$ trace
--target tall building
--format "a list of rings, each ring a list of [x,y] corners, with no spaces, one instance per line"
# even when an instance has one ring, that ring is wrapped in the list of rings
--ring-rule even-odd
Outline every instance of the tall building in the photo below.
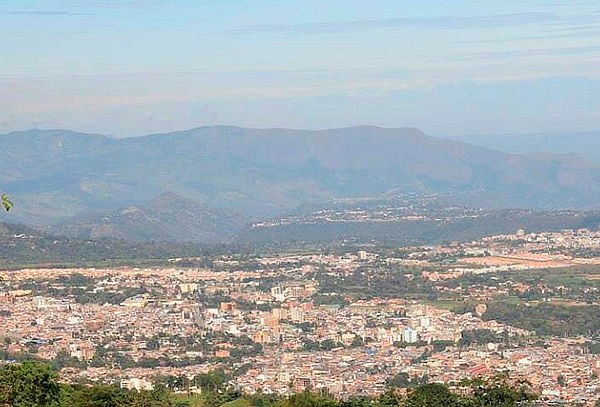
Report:
[[[304,322],[305,318],[304,311],[300,308],[296,307],[292,307],[290,311],[290,317],[293,322]]]
[[[408,327],[406,327],[403,331],[403,338],[404,342],[409,343],[416,343],[418,340],[418,336],[417,331],[412,328]]]
[[[253,341],[256,343],[263,344],[267,344],[271,342],[271,338],[270,334],[266,331],[257,331],[253,336]]]
[[[33,303],[37,310],[42,310],[46,308],[47,307],[46,300],[44,297],[38,296],[33,298]]]
[[[271,288],[271,295],[278,301],[284,301],[285,299],[285,292],[284,287],[280,286],[275,286]]]

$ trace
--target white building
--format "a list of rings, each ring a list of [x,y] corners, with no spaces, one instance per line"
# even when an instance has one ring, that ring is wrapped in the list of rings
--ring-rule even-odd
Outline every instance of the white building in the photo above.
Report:
[[[418,340],[418,336],[417,331],[412,328],[408,327],[406,327],[403,331],[403,338],[404,342],[409,343],[416,343]]]

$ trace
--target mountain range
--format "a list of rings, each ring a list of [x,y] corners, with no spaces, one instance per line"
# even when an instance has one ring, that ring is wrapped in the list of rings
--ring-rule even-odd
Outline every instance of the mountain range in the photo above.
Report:
[[[402,193],[442,193],[453,196],[457,203],[491,208],[578,209],[597,208],[600,201],[600,163],[572,154],[524,153],[518,154],[499,151],[455,140],[431,137],[414,128],[383,128],[367,126],[315,131],[282,129],[251,129],[229,126],[212,126],[177,132],[122,139],[62,130],[31,130],[0,135],[0,191],[8,192],[15,203],[15,211],[1,219],[54,228],[53,232],[83,237],[140,237],[144,240],[198,241],[227,240],[241,229],[248,219],[271,218],[305,204],[351,197],[393,196]]]

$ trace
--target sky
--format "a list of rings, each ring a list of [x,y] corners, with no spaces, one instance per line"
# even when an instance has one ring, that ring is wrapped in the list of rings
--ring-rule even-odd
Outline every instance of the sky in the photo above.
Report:
[[[415,127],[434,135],[600,130],[600,1],[569,0],[450,0],[67,0],[1,0],[0,5],[0,133],[31,128],[65,128],[122,137],[220,124],[254,127],[327,128],[360,125],[392,127]]]

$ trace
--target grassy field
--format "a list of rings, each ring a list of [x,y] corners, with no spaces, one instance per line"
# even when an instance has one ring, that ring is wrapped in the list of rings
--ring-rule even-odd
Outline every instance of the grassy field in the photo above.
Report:
[[[179,395],[179,394],[174,396],[174,400],[177,404],[181,403],[179,404],[185,405],[189,407],[202,407],[203,405],[203,400],[201,396],[197,395],[190,395],[192,396],[184,395]]]
[[[222,407],[250,407],[251,403],[247,400],[243,398],[240,398],[226,403],[221,406]]]

